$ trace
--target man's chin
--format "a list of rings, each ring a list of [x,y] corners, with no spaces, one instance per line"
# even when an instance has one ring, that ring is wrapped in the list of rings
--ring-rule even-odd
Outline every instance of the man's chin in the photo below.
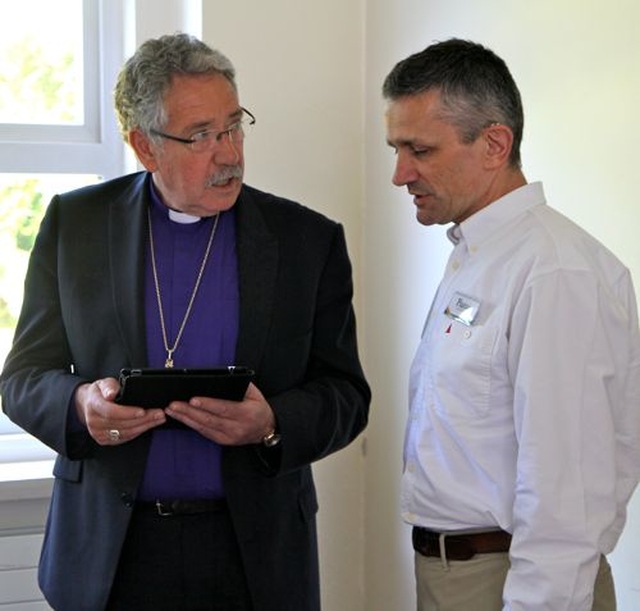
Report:
[[[430,226],[440,224],[444,224],[442,220],[437,219],[431,215],[428,214],[423,210],[419,208],[416,211],[416,218],[420,224],[426,226]]]
[[[207,214],[213,214],[227,210],[233,207],[239,196],[242,184],[238,179],[233,179],[230,184],[219,186],[211,186],[207,188],[202,201],[201,207],[209,212]]]
[[[196,204],[185,206],[181,211],[195,216],[206,217],[212,216],[220,212],[226,211],[232,208],[237,201],[240,190],[238,189],[235,193],[224,196],[213,196],[209,194]]]

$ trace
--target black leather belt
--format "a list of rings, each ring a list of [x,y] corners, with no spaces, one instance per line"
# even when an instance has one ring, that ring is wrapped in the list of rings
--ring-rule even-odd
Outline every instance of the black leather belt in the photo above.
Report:
[[[218,513],[227,511],[227,502],[223,499],[198,499],[188,500],[174,499],[172,500],[157,500],[154,502],[138,502],[135,506],[137,510],[150,511],[164,517],[187,515],[191,515],[214,512]]]
[[[457,534],[441,533],[414,526],[412,533],[413,549],[424,556],[435,557],[452,560],[468,560],[477,554],[504,552],[508,552],[511,541],[511,535],[505,531],[501,530],[482,532]]]

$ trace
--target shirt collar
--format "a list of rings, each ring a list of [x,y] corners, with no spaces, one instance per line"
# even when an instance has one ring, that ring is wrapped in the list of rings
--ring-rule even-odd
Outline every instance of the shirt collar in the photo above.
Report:
[[[455,224],[447,229],[447,236],[451,242],[456,246],[462,238],[462,234],[461,229],[459,224]]]
[[[450,241],[456,246],[463,238],[470,248],[476,247],[486,240],[498,230],[514,221],[533,207],[546,204],[542,182],[534,182],[518,188],[501,197],[466,219],[462,223],[454,225],[447,230],[447,235]]]

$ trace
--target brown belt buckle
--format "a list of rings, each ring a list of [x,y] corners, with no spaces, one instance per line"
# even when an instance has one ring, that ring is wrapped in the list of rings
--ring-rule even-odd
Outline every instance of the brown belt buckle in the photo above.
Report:
[[[425,556],[440,557],[445,568],[447,564],[447,560],[458,560],[462,561],[471,559],[475,556],[476,551],[470,539],[463,535],[429,532],[422,528],[414,527],[412,534],[414,549]]]

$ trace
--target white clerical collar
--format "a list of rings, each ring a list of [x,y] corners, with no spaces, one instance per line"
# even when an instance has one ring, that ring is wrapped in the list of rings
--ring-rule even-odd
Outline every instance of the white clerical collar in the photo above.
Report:
[[[174,222],[182,224],[192,224],[200,221],[202,217],[192,215],[184,213],[167,207],[169,219]]]

